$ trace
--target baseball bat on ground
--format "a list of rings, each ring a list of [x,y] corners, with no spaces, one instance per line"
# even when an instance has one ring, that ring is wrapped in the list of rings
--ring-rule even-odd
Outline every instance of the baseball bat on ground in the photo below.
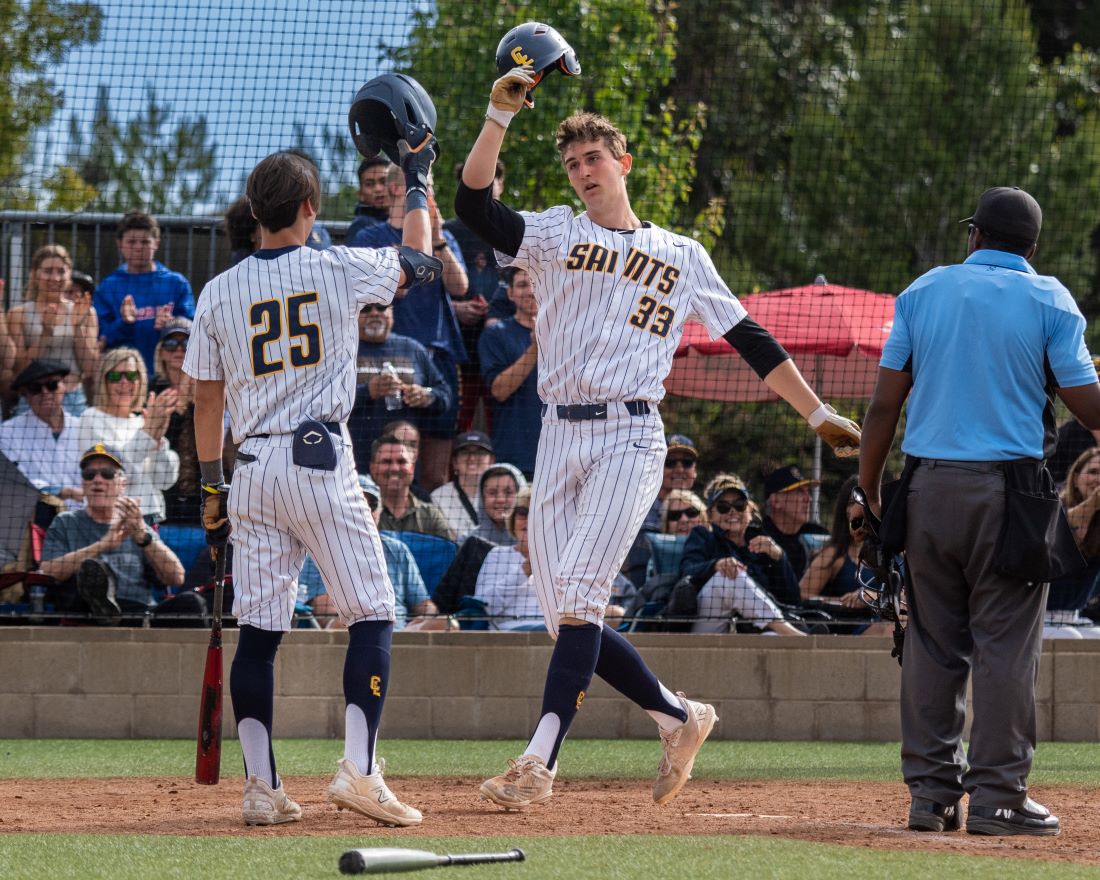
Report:
[[[371,874],[412,871],[443,866],[525,861],[523,849],[515,848],[503,853],[457,854],[438,854],[427,851],[398,848],[365,848],[345,851],[340,858],[339,865],[340,871],[345,874]]]
[[[212,612],[212,622],[200,700],[200,710],[195,771],[195,781],[200,784],[213,785],[218,783],[220,775],[223,687],[222,614],[227,548],[223,546],[210,548],[215,560],[215,582]]]

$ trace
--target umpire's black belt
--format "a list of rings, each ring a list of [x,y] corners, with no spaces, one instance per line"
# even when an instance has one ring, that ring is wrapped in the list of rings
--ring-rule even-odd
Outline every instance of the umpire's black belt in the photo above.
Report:
[[[324,422],[323,425],[330,433],[337,435],[341,435],[341,422]],[[268,438],[272,435],[269,433],[258,433],[247,436],[246,439],[257,438]]]
[[[944,467],[980,473],[992,473],[1004,471],[1007,465],[1020,464],[1031,464],[1037,467],[1043,463],[1039,460],[1030,458],[1021,458],[1005,460],[979,461],[951,460],[923,458],[916,458],[916,465],[933,468]]]
[[[609,403],[556,405],[555,410],[558,419],[571,421],[607,420]],[[641,416],[648,415],[651,410],[649,402],[642,400],[623,401],[623,405],[631,416]],[[541,412],[544,417],[549,409],[549,405],[542,403]]]

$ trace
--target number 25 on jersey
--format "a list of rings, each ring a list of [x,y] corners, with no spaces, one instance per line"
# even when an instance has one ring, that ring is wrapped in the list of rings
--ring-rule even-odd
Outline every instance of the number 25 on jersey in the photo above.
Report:
[[[252,305],[249,312],[250,325],[256,329],[250,340],[252,366],[254,375],[260,377],[282,371],[285,367],[282,358],[269,359],[268,345],[281,341],[285,333],[292,342],[289,348],[289,359],[294,368],[310,367],[321,361],[321,339],[319,325],[303,320],[302,310],[307,305],[318,301],[318,292],[312,291],[290,295],[285,302],[285,322],[283,303],[276,299],[261,301]]]

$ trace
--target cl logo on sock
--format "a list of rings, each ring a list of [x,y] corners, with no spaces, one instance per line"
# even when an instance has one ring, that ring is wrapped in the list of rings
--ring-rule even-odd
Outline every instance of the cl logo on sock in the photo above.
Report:
[[[381,698],[381,677],[377,675],[372,675],[369,682],[371,693],[376,697]],[[579,700],[578,702],[578,708],[579,706]]]
[[[584,699],[585,695],[585,691],[581,690],[578,694],[576,702],[576,709],[578,712],[581,708],[581,705]]]

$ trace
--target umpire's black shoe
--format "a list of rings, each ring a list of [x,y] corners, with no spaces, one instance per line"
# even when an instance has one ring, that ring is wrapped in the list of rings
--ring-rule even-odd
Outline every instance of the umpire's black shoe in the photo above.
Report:
[[[77,591],[79,595],[89,607],[97,623],[104,625],[113,625],[118,623],[121,617],[121,610],[116,600],[114,578],[106,565],[95,559],[86,559],[77,571]]]
[[[1023,805],[1015,808],[1002,808],[972,804],[969,808],[966,826],[966,831],[971,834],[994,835],[1002,836],[1009,835],[1054,836],[1060,834],[1060,820],[1045,807],[1028,798]]]
[[[959,802],[949,805],[944,805],[922,797],[913,797],[909,811],[908,824],[908,830],[934,832],[955,831],[959,830],[961,822],[961,810]]]

